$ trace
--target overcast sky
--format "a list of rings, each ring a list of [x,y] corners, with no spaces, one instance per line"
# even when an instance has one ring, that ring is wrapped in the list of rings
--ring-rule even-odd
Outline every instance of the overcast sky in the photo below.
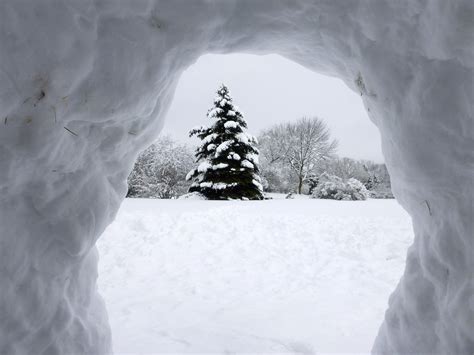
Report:
[[[383,162],[380,144],[380,135],[374,124],[370,121],[359,96],[348,89],[341,80],[316,74],[295,63],[276,55],[259,56],[240,54],[230,55],[207,55],[202,57],[183,74],[178,86],[172,105],[168,113],[163,130],[164,134],[169,134],[181,142],[197,145],[197,140],[188,138],[188,131],[193,127],[207,124],[206,112],[212,105],[215,93],[221,82],[228,86],[234,101],[244,115],[249,127],[249,133],[256,135],[263,129],[277,123],[294,120],[304,116],[316,116],[325,120],[330,128],[332,134],[339,142],[338,155],[359,159],[369,159],[378,162]]]

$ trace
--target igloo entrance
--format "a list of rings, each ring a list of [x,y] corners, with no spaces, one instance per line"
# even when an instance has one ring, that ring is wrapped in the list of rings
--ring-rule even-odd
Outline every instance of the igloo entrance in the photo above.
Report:
[[[416,240],[408,255],[406,272],[390,300],[390,307],[375,343],[375,352],[472,353],[474,346],[472,296],[473,245],[472,234],[472,109],[473,84],[472,22],[467,19],[473,11],[471,2],[412,1],[401,4],[390,1],[346,2],[322,1],[311,3],[304,1],[256,2],[247,0],[219,2],[201,1],[166,2],[144,1],[129,3],[110,1],[96,3],[68,1],[60,3],[45,0],[41,2],[1,2],[0,60],[0,112],[4,124],[0,130],[1,182],[1,247],[0,351],[10,353],[105,353],[110,351],[110,338],[103,304],[95,289],[97,260],[94,243],[114,216],[125,193],[124,182],[136,153],[156,135],[181,71],[206,52],[277,53],[318,72],[337,76],[360,95],[382,135],[383,148],[396,196],[413,218]]]
[[[131,181],[130,196],[122,204],[116,219],[106,230],[97,243],[99,254],[99,290],[106,303],[113,336],[114,351],[118,353],[142,352],[257,353],[297,351],[314,352],[369,352],[387,306],[387,299],[401,277],[407,249],[412,242],[413,234],[410,219],[394,200],[346,201],[310,199],[305,181],[303,195],[294,194],[292,199],[284,199],[289,191],[295,191],[298,183],[286,165],[269,166],[261,137],[262,132],[275,124],[298,121],[300,115],[317,115],[331,127],[331,137],[339,140],[338,157],[352,157],[347,166],[320,166],[314,173],[325,171],[337,173],[352,173],[366,184],[362,159],[380,151],[380,136],[374,131],[358,94],[351,91],[339,80],[318,75],[280,57],[231,54],[203,56],[181,76],[175,95],[156,146],[169,145],[158,153],[152,149],[141,156]],[[192,157],[199,140],[188,136],[189,129],[215,121],[206,115],[222,82],[231,90],[230,95],[243,114],[250,134],[258,136],[260,176],[266,178],[266,201],[200,201],[184,199],[166,200],[185,194],[190,184],[183,178],[195,165],[188,166],[188,154]]]

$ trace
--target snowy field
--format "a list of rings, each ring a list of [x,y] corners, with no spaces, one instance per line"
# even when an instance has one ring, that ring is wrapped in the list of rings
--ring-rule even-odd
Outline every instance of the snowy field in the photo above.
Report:
[[[370,350],[387,305],[388,297],[395,287],[403,272],[406,252],[413,239],[410,217],[394,200],[341,201],[300,199],[288,200],[280,199],[252,202],[235,201],[153,200],[127,199],[123,204],[116,219],[98,242],[100,255],[99,272],[99,289],[106,301],[113,334],[114,352],[120,353],[364,353]]]

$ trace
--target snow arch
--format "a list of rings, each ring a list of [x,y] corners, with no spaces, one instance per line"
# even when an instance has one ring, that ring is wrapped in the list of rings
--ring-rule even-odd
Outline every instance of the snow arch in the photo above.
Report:
[[[408,254],[406,272],[391,298],[389,309],[374,346],[374,352],[473,353],[474,344],[472,192],[473,134],[473,4],[469,1],[419,1],[362,0],[358,1],[306,0],[257,1],[171,0],[99,1],[19,0],[0,2],[0,249],[0,353],[110,353],[110,335],[105,308],[96,289],[97,265],[95,241],[112,220],[125,193],[125,179],[136,155],[158,132],[180,73],[204,52],[225,52],[278,53],[316,71],[340,77],[360,94],[371,118],[381,131],[383,148],[396,196],[412,216],[417,239]]]

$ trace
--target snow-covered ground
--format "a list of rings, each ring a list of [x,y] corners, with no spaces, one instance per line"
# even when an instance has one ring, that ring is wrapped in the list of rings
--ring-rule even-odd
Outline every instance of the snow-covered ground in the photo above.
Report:
[[[119,353],[168,353],[299,352],[303,353],[340,352],[369,352],[382,320],[389,294],[393,291],[404,269],[406,251],[413,238],[410,218],[395,200],[341,201],[303,199],[286,200],[282,199],[246,202],[126,199],[115,221],[107,230],[98,243],[100,255],[99,270],[99,288],[107,304],[113,335],[114,352]]]

